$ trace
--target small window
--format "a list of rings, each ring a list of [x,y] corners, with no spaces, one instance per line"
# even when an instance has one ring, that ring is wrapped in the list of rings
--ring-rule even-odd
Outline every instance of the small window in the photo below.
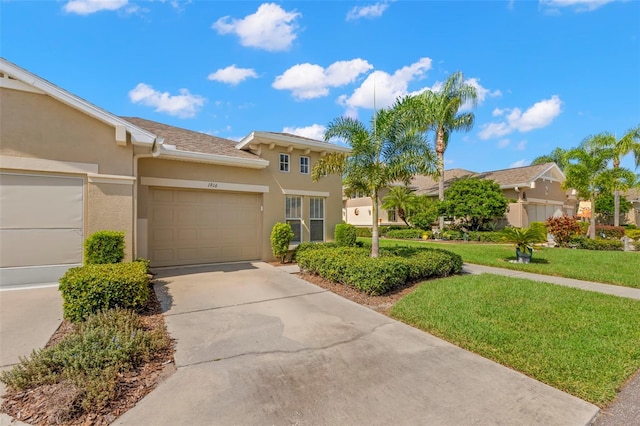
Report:
[[[285,221],[291,226],[294,236],[291,243],[298,244],[302,242],[302,197],[298,196],[286,196],[285,201]]]
[[[310,240],[313,242],[320,242],[324,241],[324,198],[318,198],[314,197],[310,199]]]
[[[300,173],[303,174],[309,174],[309,157],[301,156],[300,159]]]
[[[394,209],[390,210],[387,210],[388,221],[391,222],[396,222],[397,218],[396,217],[396,210]]]
[[[289,172],[290,170],[290,158],[289,154],[285,154],[281,153],[279,159],[280,157],[279,166],[279,170],[282,172]]]

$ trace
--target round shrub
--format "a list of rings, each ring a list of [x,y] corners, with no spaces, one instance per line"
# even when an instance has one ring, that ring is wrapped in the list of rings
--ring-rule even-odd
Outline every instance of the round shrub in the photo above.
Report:
[[[283,264],[291,242],[295,235],[291,227],[288,223],[282,223],[278,222],[273,226],[270,239],[273,255],[278,258],[280,258]]]
[[[84,242],[85,256],[85,264],[108,264],[121,262],[124,258],[124,232],[118,231],[111,231],[105,230],[96,232],[89,236]]]
[[[105,309],[117,308],[130,309],[136,309],[144,305],[149,300],[149,279],[146,266],[143,262],[131,262],[126,263],[88,265],[69,269],[61,278],[59,288],[63,298],[63,305],[64,317],[73,322],[78,322],[83,320],[89,315]]]
[[[357,234],[356,227],[350,224],[342,223],[335,226],[334,237],[336,243],[340,246],[355,246],[357,239]]]

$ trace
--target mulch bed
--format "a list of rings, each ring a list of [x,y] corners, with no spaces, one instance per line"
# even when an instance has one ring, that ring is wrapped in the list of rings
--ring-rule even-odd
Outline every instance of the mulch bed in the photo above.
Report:
[[[174,344],[165,350],[156,352],[149,362],[119,376],[117,387],[117,395],[113,402],[98,411],[85,413],[70,420],[69,415],[72,409],[70,405],[77,392],[73,386],[67,383],[54,384],[23,391],[7,390],[0,411],[9,415],[18,420],[33,425],[108,425],[131,408],[165,379],[175,371],[174,355]],[[166,334],[166,328],[160,305],[152,288],[149,302],[139,311],[145,330],[162,329]],[[74,330],[74,324],[64,320],[46,346],[53,345]]]

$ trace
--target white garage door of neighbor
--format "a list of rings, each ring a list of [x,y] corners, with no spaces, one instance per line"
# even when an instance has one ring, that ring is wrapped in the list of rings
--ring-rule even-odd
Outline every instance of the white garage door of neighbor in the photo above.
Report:
[[[152,266],[170,266],[260,259],[260,194],[152,188],[150,192],[151,200],[149,215],[149,249]]]
[[[68,268],[82,264],[82,253],[84,218],[84,178],[72,177],[0,173],[0,285],[4,287],[42,283],[55,283]]]

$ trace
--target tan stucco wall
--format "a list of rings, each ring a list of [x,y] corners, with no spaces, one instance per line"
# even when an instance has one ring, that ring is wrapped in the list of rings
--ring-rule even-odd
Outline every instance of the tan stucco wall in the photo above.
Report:
[[[325,200],[325,241],[332,241],[335,225],[342,222],[342,208],[341,177],[336,175],[324,177],[317,182],[312,182],[311,176],[299,173],[299,156],[304,154],[298,150],[291,151],[291,169],[289,173],[279,172],[279,152],[287,152],[277,149],[270,150],[263,145],[261,157],[270,161],[269,167],[265,169],[254,169],[170,160],[159,158],[140,158],[139,163],[139,176],[187,180],[269,186],[269,192],[263,194],[262,242],[261,257],[265,260],[271,260],[270,234],[274,224],[285,220],[285,195],[282,190],[325,192],[331,194]],[[148,219],[149,193],[149,186],[138,185],[138,219]],[[309,195],[303,195],[303,241],[309,241]],[[314,165],[320,154],[311,152],[307,155],[310,159],[310,168]]]
[[[88,197],[88,201],[86,209],[87,224],[86,231],[86,237],[97,231],[104,230],[125,231],[125,260],[132,260],[133,252],[133,199],[132,197],[133,185],[114,184],[106,183],[89,183],[87,189]]]
[[[132,176],[132,145],[124,147],[115,145],[115,128],[101,122],[46,95],[32,93],[0,88],[0,155],[7,156],[37,158],[71,162],[92,163],[99,165],[99,173]]]

